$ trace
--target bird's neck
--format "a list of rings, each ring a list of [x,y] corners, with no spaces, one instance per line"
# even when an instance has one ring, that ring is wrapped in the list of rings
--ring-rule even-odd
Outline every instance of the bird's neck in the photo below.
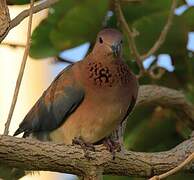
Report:
[[[94,58],[92,54],[90,54],[85,58],[84,62],[83,71],[87,73],[85,73],[85,77],[86,83],[89,82],[95,87],[97,87],[97,86],[102,88],[107,87],[113,87],[116,85],[122,86],[128,83],[129,79],[130,70],[129,70],[127,65],[120,59],[113,60],[105,58],[105,59],[101,56],[96,57]]]
[[[105,52],[92,51],[87,57],[86,59],[89,60],[93,59],[91,60],[93,61],[100,62],[104,64],[109,64],[113,63],[114,65],[115,61],[119,61],[120,59],[120,57],[114,57],[112,53],[111,54],[103,53]]]

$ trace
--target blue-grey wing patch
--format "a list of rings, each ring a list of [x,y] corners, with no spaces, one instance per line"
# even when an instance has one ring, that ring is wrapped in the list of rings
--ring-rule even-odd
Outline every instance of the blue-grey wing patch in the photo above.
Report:
[[[43,94],[40,98],[32,108],[21,123],[18,128],[14,135],[17,135],[23,132],[24,132],[23,138],[24,137],[26,137],[33,133],[49,132],[59,127],[68,117],[80,104],[84,98],[84,90],[81,88],[75,85],[74,80],[72,76],[71,66],[61,72],[55,79],[51,85]],[[66,81],[66,83],[63,82]]]
[[[38,101],[31,110],[26,116],[20,125],[18,129],[14,134],[14,136],[24,132],[24,137],[29,136],[29,134],[37,132],[48,132],[53,130],[59,127],[67,118],[79,105],[82,101],[84,97],[84,91],[79,89],[80,90],[73,88],[75,87],[65,87],[63,93],[59,93],[61,94],[55,98],[53,102],[49,104],[49,105],[44,102],[44,96],[39,99]]]

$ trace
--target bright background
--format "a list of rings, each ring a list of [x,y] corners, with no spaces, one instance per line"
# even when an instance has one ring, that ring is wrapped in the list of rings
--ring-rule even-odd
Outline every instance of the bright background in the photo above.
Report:
[[[26,31],[28,19],[26,19],[18,26],[12,30],[0,46],[0,111],[1,122],[0,125],[0,133],[3,133],[4,127],[8,114],[11,103],[14,90],[23,54],[26,37]],[[41,95],[44,90],[48,87],[50,83],[54,78],[68,63],[55,62],[52,58],[40,61],[31,59],[33,58],[28,58],[26,67],[16,107],[14,112],[10,129],[10,136],[16,130],[19,124],[32,106]],[[61,57],[75,61],[82,59],[85,55],[89,46],[89,43],[86,43],[81,46],[61,53]],[[37,179],[35,180],[42,179],[40,180],[48,179],[64,179],[64,175],[57,173],[41,172],[40,175],[30,176],[23,177],[22,180]],[[158,59],[158,64],[166,69],[171,72],[174,68],[171,62],[170,56],[167,54],[161,54]],[[47,11],[45,10],[33,16],[33,28],[47,15]],[[16,16],[19,12],[26,8],[26,6],[10,6],[10,13],[12,18]],[[194,32],[190,32],[187,47],[189,50],[194,51]],[[155,59],[152,55],[144,63],[144,65],[147,69],[151,63]],[[187,6],[182,6],[177,8],[175,12],[176,14],[180,14],[188,8]],[[194,5],[194,0],[188,0],[189,5]],[[6,44],[14,44],[22,46],[12,47]],[[72,176],[68,176],[68,179],[75,178]]]
[[[4,130],[4,125],[6,121],[11,103],[18,74],[24,50],[24,46],[26,41],[27,28],[28,18],[15,28],[11,30],[9,34],[0,46],[0,104],[0,115],[1,119],[0,128],[0,133],[2,134]],[[53,59],[46,59],[42,61],[33,60],[32,58],[28,58],[19,94],[18,99],[11,123],[10,130],[9,134],[12,135],[17,128],[19,124],[27,113],[43,92],[47,88],[51,82],[61,69],[62,69],[68,64],[64,63],[55,63]],[[30,175],[23,177],[22,180],[51,180],[55,179],[64,180],[64,175],[59,173],[49,172],[40,172],[40,174]],[[33,16],[33,28],[35,28],[40,21],[47,15],[47,11],[45,10]],[[18,13],[27,8],[27,6],[10,6],[10,14],[13,19]],[[81,59],[83,56],[80,51],[79,55],[73,57],[76,59]],[[21,47],[11,47],[6,44],[12,44],[21,45]],[[74,178],[74,176],[66,176],[68,180]]]

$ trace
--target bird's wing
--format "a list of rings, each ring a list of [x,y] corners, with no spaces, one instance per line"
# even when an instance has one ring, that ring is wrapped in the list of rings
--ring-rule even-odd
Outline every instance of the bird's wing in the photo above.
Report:
[[[131,98],[126,114],[123,119],[122,122],[127,118],[132,111],[135,106],[137,98],[139,86],[138,82],[135,76],[132,72],[130,72],[131,74],[131,92],[128,92],[131,94]]]
[[[77,84],[73,75],[72,70],[72,66],[70,66],[63,70],[55,79],[50,86],[43,94],[26,116],[19,126],[17,130],[14,134],[14,136],[24,132],[23,138],[24,137],[29,136],[31,133],[48,132],[53,130],[59,127],[67,118],[79,105],[82,101],[84,97],[84,90],[80,87]]]

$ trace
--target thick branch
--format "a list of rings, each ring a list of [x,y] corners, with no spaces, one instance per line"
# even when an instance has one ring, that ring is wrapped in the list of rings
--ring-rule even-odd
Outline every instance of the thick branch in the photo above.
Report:
[[[137,101],[137,106],[141,105],[154,104],[159,105],[176,110],[176,114],[177,112],[181,118],[182,116],[182,120],[186,122],[193,130],[194,126],[194,108],[192,104],[187,101],[184,95],[181,91],[179,91],[172,89],[160,86],[152,85],[145,85],[140,87],[138,100]]]
[[[148,177],[165,172],[177,166],[193,152],[194,152],[194,137],[182,143],[169,151],[157,153],[146,153],[127,151],[123,153],[116,153],[116,157],[115,160],[112,160],[112,155],[106,150],[104,146],[96,146],[96,152],[89,152],[91,159],[89,160],[84,157],[83,150],[78,146],[74,146],[61,144],[57,144],[46,142],[41,142],[34,140],[28,138],[26,139],[17,138],[9,136],[0,136],[0,164],[5,164],[12,167],[23,168],[24,166],[26,170],[45,170],[50,171],[65,172],[80,175],[90,174],[90,172],[103,172],[103,174],[125,175],[130,176]],[[189,165],[183,168],[184,171],[189,171],[194,172],[194,162]]]
[[[104,174],[127,175],[143,177],[152,177],[150,176],[161,174],[177,166],[187,158],[191,154],[194,152],[194,137],[182,143],[169,151],[157,153],[145,153],[126,151],[123,153],[116,153],[116,159],[112,161],[112,155],[102,146],[96,146],[96,152],[90,152],[89,155],[92,160],[85,159],[84,153],[79,147],[69,146],[61,144],[57,144],[46,142],[41,142],[30,139],[20,139],[8,136],[0,136],[0,164],[8,165],[8,166],[20,168],[24,167],[28,170],[45,170],[71,173],[84,176],[85,175],[92,177],[103,172]],[[148,85],[140,86],[140,90],[138,98],[137,106],[151,104],[157,104],[175,109],[181,112],[190,123],[194,124],[193,115],[193,106],[187,102],[183,94],[179,91],[163,87]],[[194,163],[191,164],[183,168],[183,170],[194,172]],[[97,173],[95,175],[91,172]]]
[[[186,158],[183,162],[176,167],[167,172],[162,174],[158,176],[155,176],[149,179],[150,180],[159,180],[167,178],[167,177],[172,175],[178,172],[187,165],[191,163],[194,159],[194,152]]]

